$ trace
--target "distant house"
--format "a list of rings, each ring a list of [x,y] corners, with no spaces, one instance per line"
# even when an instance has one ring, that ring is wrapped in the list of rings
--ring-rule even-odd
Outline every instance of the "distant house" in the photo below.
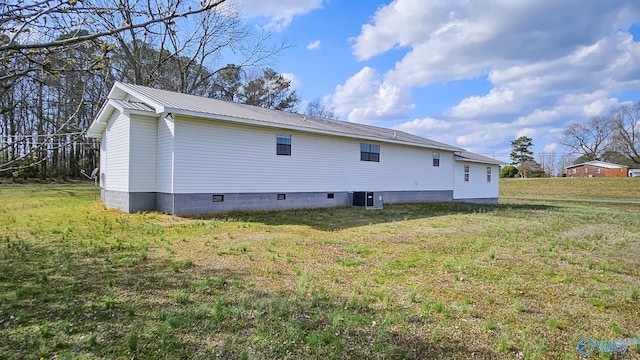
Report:
[[[627,176],[628,167],[626,166],[600,161],[591,161],[569,166],[566,167],[566,177],[625,177]]]
[[[101,197],[107,206],[129,212],[157,210],[172,214],[184,214],[231,211],[350,206],[354,203],[355,193],[369,195],[375,193],[375,199],[385,203],[439,201],[497,202],[498,194],[500,161],[467,152],[463,149],[396,130],[296,114],[138,86],[118,82],[113,86],[108,98],[88,130],[88,135],[100,140],[100,175]]]
[[[628,176],[631,177],[640,177],[640,169],[629,169],[628,172]]]

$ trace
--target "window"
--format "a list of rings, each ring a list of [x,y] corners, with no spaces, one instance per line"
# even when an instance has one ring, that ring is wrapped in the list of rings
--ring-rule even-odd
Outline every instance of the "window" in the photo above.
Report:
[[[432,156],[433,158],[433,166],[435,167],[439,167],[440,153],[438,152],[433,152]]]
[[[487,167],[486,170],[486,178],[488,183],[491,182],[491,178],[492,172],[491,167]]]
[[[587,173],[588,172],[588,168],[586,167],[583,168],[583,173]]]
[[[572,170],[572,174],[576,174],[577,171],[576,168],[573,168]]]
[[[600,174],[600,168],[596,168],[595,171],[595,173]]]
[[[286,194],[277,194],[277,200],[286,200]]]
[[[224,195],[220,195],[216,194],[214,195],[213,196],[213,202],[223,202],[224,200]]]
[[[368,161],[379,162],[380,156],[380,146],[378,145],[361,143],[360,145],[361,153],[361,161]]]
[[[328,193],[327,196],[328,199],[334,199],[335,195],[334,197],[334,193]]]
[[[290,156],[291,154],[291,135],[283,134],[278,134],[276,135],[277,139],[277,155],[285,155]]]
[[[469,165],[464,165],[464,180],[465,182],[469,182]]]

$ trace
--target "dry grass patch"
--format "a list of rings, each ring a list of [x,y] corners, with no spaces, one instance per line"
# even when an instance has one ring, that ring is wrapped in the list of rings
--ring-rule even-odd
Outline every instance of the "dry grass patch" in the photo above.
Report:
[[[332,209],[233,214],[184,218],[152,213],[125,215],[94,203],[90,186],[12,186],[0,188],[0,280],[0,358],[42,357],[47,358],[153,358],[162,357],[217,358],[575,358],[577,341],[584,336],[600,339],[640,338],[638,321],[640,271],[639,262],[640,217],[636,211],[581,207],[507,204],[493,206],[443,203],[384,206],[384,210]],[[624,357],[639,357],[637,349],[630,349]]]

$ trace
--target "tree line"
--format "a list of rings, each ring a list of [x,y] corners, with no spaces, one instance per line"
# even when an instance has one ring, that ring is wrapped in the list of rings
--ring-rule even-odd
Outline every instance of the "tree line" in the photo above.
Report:
[[[533,143],[533,139],[527,136],[522,136],[510,142],[512,149],[510,156],[512,161],[509,165],[505,166],[500,169],[500,177],[506,178],[520,177],[531,178],[560,176],[565,172],[565,168],[575,163],[577,158],[575,154],[570,154],[542,153],[536,154],[532,151]]]
[[[575,160],[579,163],[588,161],[599,160],[611,162],[632,167],[640,167],[640,102],[633,104],[626,104],[612,108],[606,116],[595,116],[584,122],[575,122],[569,125],[557,141],[574,151],[580,156]]]
[[[288,44],[274,38],[273,34],[253,28],[243,22],[237,7],[224,1],[163,0],[152,2],[137,0],[60,0],[48,1],[27,0],[0,4],[0,177],[79,177],[82,171],[89,172],[98,165],[98,143],[86,137],[85,132],[106,98],[113,83],[118,81],[287,111],[300,111],[301,97],[288,78],[266,66],[272,58],[288,48]],[[323,106],[318,98],[308,104],[304,112],[310,115],[336,118],[332,108]],[[234,63],[225,62],[229,57]]]
[[[561,144],[570,149],[573,153],[559,156],[552,154],[540,154],[536,160],[532,151],[533,143],[533,138],[522,136],[510,142],[512,149],[510,156],[512,163],[501,169],[501,177],[535,177],[563,175],[567,166],[597,160],[609,162],[633,168],[640,168],[640,102],[632,104],[628,103],[612,108],[606,116],[595,116],[585,121],[571,123],[556,140]]]

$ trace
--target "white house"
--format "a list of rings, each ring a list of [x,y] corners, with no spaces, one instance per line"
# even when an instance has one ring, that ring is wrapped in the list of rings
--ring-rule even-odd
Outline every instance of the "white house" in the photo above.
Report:
[[[296,114],[116,82],[108,98],[88,130],[88,135],[100,140],[100,174],[101,196],[107,207],[121,209],[127,212],[158,210],[172,214],[320,207],[348,206],[353,203],[353,192],[375,192],[385,203],[439,201],[497,202],[499,161],[467,152],[459,148],[396,130]]]

